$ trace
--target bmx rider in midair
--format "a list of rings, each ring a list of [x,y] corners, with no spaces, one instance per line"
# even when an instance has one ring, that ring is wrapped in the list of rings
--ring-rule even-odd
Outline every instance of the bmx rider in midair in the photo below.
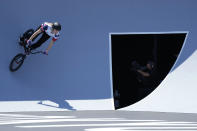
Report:
[[[49,45],[45,51],[44,50],[44,54],[48,55],[48,53],[51,48],[56,40],[59,39],[61,27],[60,23],[56,22],[52,23],[44,22],[45,23],[41,24],[35,32],[31,36],[26,42],[26,45],[25,46],[31,50],[33,50],[39,47],[46,41],[51,37],[52,37],[52,39]],[[33,41],[41,34],[43,35],[41,37],[37,42],[33,43]]]

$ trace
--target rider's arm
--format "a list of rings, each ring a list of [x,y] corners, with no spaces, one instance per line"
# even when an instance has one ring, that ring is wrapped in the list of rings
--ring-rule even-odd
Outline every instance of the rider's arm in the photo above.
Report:
[[[54,42],[52,39],[49,45],[46,50],[48,52],[51,48],[53,46]]]
[[[42,32],[46,31],[48,29],[48,25],[44,23],[42,24],[41,24],[40,28],[28,39],[31,41],[39,34]]]
[[[35,32],[34,33],[34,34],[28,39],[32,41],[34,38],[35,37],[42,32],[41,28]]]
[[[150,74],[145,72],[141,70],[137,70],[137,72],[138,72],[145,77],[149,77],[150,75]]]

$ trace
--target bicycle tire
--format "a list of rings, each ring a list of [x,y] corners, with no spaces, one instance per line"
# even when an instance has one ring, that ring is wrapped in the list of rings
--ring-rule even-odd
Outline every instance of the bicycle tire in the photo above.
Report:
[[[19,54],[18,54],[14,57],[10,63],[10,64],[9,68],[11,72],[14,72],[18,70],[22,65],[26,56],[27,55],[25,55],[21,53]],[[22,59],[16,68],[13,68],[13,65],[16,60],[20,58],[22,58]]]

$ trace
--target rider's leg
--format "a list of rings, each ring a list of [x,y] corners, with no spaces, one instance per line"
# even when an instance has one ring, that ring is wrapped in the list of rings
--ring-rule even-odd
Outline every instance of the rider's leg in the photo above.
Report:
[[[41,26],[40,26],[33,32],[32,33],[30,36],[27,36],[27,32],[29,31],[27,31],[23,34],[24,35],[20,37],[20,39],[25,40],[26,38],[26,42],[33,34],[33,33],[40,29]],[[38,34],[38,35],[34,37],[32,41],[33,41],[41,34]],[[30,30],[30,29],[29,28],[29,30]],[[33,30],[33,29],[32,28],[32,30]]]
[[[33,41],[41,34],[38,34],[38,35],[34,37],[32,41]],[[41,26],[39,26],[35,31],[35,32],[40,29]]]
[[[43,33],[43,34],[39,40],[34,44],[30,46],[30,49],[33,50],[39,47],[46,41],[50,38],[50,36],[44,32]]]
[[[29,45],[27,45],[27,40],[39,29],[40,29],[41,26],[39,26],[36,30],[32,32],[32,34],[27,36],[27,30],[23,35],[24,37],[24,44],[27,48]],[[33,41],[41,34],[41,33],[37,35],[33,38],[32,42]],[[24,35],[24,34],[26,34],[26,38]]]

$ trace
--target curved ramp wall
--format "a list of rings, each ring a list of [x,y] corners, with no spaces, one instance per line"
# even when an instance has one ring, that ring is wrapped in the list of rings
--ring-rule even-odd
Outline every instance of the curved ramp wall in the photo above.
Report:
[[[2,0],[0,5],[1,27],[0,38],[1,36],[0,61],[0,101],[1,111],[37,111],[70,109],[83,110],[109,110],[114,109],[112,89],[110,73],[109,33],[114,32],[152,32],[175,31],[189,31],[190,33],[187,42],[179,59],[174,67],[172,73],[182,67],[181,66],[196,49],[196,25],[197,21],[196,16],[196,9],[197,2],[194,0],[173,0],[148,0],[123,0],[125,1],[111,0],[106,1],[104,0],[95,1],[87,0],[82,1],[76,0],[64,0],[66,1],[57,0],[54,7],[54,0],[45,0],[41,1],[37,0],[31,1],[27,1],[23,0],[17,1]],[[55,44],[48,56],[36,55],[28,57],[23,66],[19,71],[12,73],[8,70],[9,63],[16,54],[23,51],[17,44],[17,39],[19,35],[29,28],[34,28],[46,21],[59,21],[62,25],[61,38]],[[46,49],[46,44],[39,49]],[[193,97],[188,92],[187,95]],[[187,85],[190,83],[183,83]],[[187,86],[191,88],[193,86]]]

